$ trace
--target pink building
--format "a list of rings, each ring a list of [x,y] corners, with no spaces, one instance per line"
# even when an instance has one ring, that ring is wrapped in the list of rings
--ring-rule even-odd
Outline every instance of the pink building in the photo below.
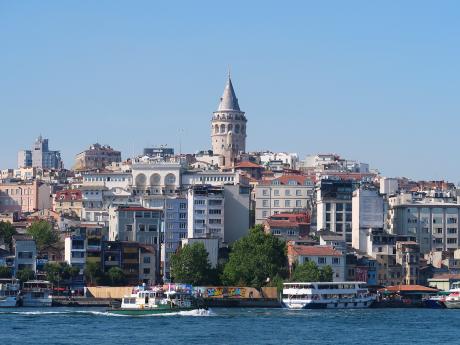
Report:
[[[44,183],[36,181],[27,182],[22,181],[18,182],[14,182],[0,183],[0,212],[11,212],[30,213],[38,210],[49,209],[52,203],[51,191],[51,187]]]

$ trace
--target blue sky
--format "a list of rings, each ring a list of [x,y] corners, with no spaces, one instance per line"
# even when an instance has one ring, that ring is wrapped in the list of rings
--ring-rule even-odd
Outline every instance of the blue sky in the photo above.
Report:
[[[300,154],[336,152],[345,157],[367,162],[387,176],[404,176],[423,179],[448,179],[454,182],[460,181],[460,162],[458,155],[460,68],[460,4],[456,1],[259,1],[182,1],[0,1],[0,167],[15,167],[17,150],[30,146],[39,133],[49,138],[51,148],[61,150],[66,166],[71,166],[75,154],[97,141],[120,149],[125,157],[149,145],[167,144],[179,148],[179,129],[184,129],[182,140],[183,151],[192,152],[210,147],[210,119],[224,87],[228,64],[231,68],[236,93],[248,119],[248,150],[266,149],[296,152]]]

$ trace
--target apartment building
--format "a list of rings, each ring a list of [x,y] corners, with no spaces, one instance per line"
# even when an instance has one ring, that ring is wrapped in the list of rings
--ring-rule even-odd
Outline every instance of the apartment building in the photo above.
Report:
[[[301,212],[310,208],[312,204],[314,191],[314,177],[303,175],[285,175],[269,180],[262,180],[255,188],[255,224],[261,224],[269,217],[275,214],[290,212]]]

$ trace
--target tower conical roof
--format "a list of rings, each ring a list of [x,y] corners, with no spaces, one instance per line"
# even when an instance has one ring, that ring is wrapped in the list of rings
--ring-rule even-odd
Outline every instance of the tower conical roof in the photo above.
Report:
[[[228,79],[222,96],[220,99],[220,103],[218,109],[218,111],[229,111],[227,110],[234,111],[240,111],[238,100],[235,94],[231,79],[229,74]]]

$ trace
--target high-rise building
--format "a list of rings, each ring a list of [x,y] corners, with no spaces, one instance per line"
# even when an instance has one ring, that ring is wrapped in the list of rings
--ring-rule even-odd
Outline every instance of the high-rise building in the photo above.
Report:
[[[27,167],[34,167],[44,169],[59,169],[63,167],[63,165],[59,151],[53,151],[49,150],[48,139],[45,139],[40,135],[34,143],[32,150],[22,150],[18,152],[18,168]]]
[[[222,166],[226,168],[232,167],[236,158],[240,152],[245,152],[246,146],[246,126],[247,120],[244,113],[240,109],[236,95],[229,75],[226,85],[217,110],[213,113],[211,130],[212,148],[214,155],[218,155],[222,157]]]

